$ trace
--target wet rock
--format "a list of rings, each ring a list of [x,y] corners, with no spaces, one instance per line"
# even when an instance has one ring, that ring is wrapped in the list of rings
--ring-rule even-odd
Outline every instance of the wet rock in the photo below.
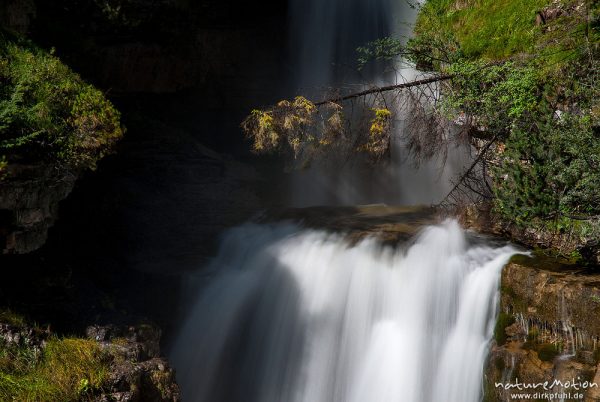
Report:
[[[598,366],[600,331],[600,275],[577,269],[577,267],[558,264],[550,259],[520,256],[513,259],[503,270],[501,284],[501,308],[504,313],[513,315],[515,323],[504,328],[508,341],[505,345],[492,345],[485,373],[486,401],[512,401],[511,393],[522,393],[519,389],[507,390],[495,387],[495,383],[519,382],[523,384],[539,384],[547,381],[551,384],[555,380],[563,381],[596,382],[600,388],[600,371]],[[597,388],[583,388],[580,392],[586,401],[600,400]],[[575,392],[555,384],[551,392]],[[525,390],[524,393],[533,394],[539,390]]]
[[[129,358],[139,361],[159,357],[160,353],[160,344],[161,331],[158,327],[148,324],[143,324],[136,326],[118,326],[114,325],[98,326],[91,326],[86,329],[86,335],[90,338],[102,343],[112,343],[116,338],[128,347],[122,350],[129,354]]]
[[[436,223],[436,212],[433,208],[417,206],[399,207],[393,207],[381,204],[382,205],[366,205],[351,207],[323,207],[291,208],[279,211],[271,211],[265,214],[263,221],[274,222],[285,220],[296,222],[308,228],[319,229],[345,234],[350,242],[355,243],[367,237],[375,237],[385,243],[390,244],[397,244],[414,236],[424,225]]]
[[[49,331],[26,326],[17,326],[0,322],[0,343],[6,346],[21,346],[33,349],[38,352],[42,350],[50,334]]]

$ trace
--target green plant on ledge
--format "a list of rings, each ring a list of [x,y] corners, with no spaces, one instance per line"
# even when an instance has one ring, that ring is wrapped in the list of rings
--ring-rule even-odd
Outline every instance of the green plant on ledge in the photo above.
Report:
[[[60,164],[75,168],[94,168],[97,161],[105,155],[123,134],[119,113],[100,91],[84,81],[52,53],[43,50],[22,39],[0,32],[0,172],[12,163],[35,163],[40,161]]]

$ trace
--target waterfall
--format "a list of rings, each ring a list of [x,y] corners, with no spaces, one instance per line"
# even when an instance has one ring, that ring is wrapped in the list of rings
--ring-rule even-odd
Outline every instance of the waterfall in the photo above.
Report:
[[[475,402],[480,400],[482,391],[482,372],[494,326],[501,269],[514,251],[510,246],[490,247],[468,236],[455,221],[449,220],[439,225],[427,227],[408,245],[396,247],[386,246],[371,237],[351,246],[343,236],[301,228],[293,224],[243,225],[228,232],[216,257],[208,268],[212,278],[200,289],[171,353],[185,401],[202,402]]]
[[[457,222],[450,220],[425,229],[409,243],[392,247],[370,237],[353,245],[342,235],[302,228],[290,223],[243,225],[228,231],[214,260],[203,270],[201,283],[194,285],[189,312],[170,353],[186,402],[476,402],[481,399],[483,370],[495,321],[501,268],[515,251],[510,246],[492,247],[462,230]],[[295,72],[290,73],[299,94],[317,98],[326,87],[357,89],[367,81],[383,84],[402,79],[397,75],[383,75],[367,70],[361,78],[354,69],[357,47],[380,37],[409,33],[411,28],[401,22],[414,23],[416,12],[401,0],[290,0],[291,47]],[[406,115],[397,112],[390,164],[374,168],[358,162],[335,167],[313,166],[304,172],[296,172],[291,179],[291,202],[294,206],[380,203],[399,204],[435,203],[448,193],[452,178],[464,162],[461,154],[450,152],[445,168],[434,160],[415,169],[400,162],[405,156],[401,136]],[[408,80],[420,73],[412,68],[401,72]]]
[[[399,62],[393,71],[383,71],[382,67],[357,71],[357,56],[356,48],[376,39],[390,36],[405,40],[412,33],[412,25],[416,21],[417,10],[404,0],[290,0],[290,43],[291,87],[295,88],[292,96],[300,94],[312,99],[320,100],[333,90],[340,90],[345,93],[357,91],[373,85],[387,85],[411,80],[423,74],[415,69]],[[391,156],[388,164],[374,167],[356,155],[348,162],[347,158],[329,154],[327,162],[335,166],[313,166],[309,169],[294,172],[289,181],[289,202],[294,206],[302,207],[314,205],[348,205],[382,203],[398,205],[430,204],[440,202],[452,187],[451,181],[457,176],[465,164],[467,150],[455,148],[449,149],[447,160],[432,160],[423,162],[418,168],[412,165],[403,143],[408,110],[394,110],[394,101],[389,97],[385,104],[392,109],[394,117]],[[352,110],[360,110],[360,105],[353,105]]]

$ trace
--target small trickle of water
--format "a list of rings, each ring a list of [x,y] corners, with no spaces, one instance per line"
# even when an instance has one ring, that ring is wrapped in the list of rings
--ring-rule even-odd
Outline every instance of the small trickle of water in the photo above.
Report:
[[[386,247],[371,238],[351,247],[342,237],[289,225],[245,225],[230,231],[210,269],[216,272],[209,285],[201,291],[175,344],[172,355],[185,401],[338,402],[477,402],[481,396],[482,370],[493,331],[501,269],[514,251],[510,246],[498,248],[470,244],[456,221],[448,221],[441,225],[426,228],[408,249]]]

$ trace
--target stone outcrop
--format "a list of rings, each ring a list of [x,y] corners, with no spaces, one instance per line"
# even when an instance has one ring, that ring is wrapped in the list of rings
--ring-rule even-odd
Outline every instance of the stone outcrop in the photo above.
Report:
[[[104,393],[95,397],[94,402],[176,402],[180,400],[179,388],[175,380],[175,373],[164,358],[160,357],[159,341],[161,333],[159,329],[150,325],[141,325],[124,327],[114,326],[90,326],[86,332],[88,337],[99,342],[104,350],[112,357],[107,389]]]
[[[57,218],[59,202],[66,198],[71,191],[77,178],[77,173],[49,165],[30,165],[10,164],[6,175],[0,182],[0,246],[3,254],[22,254],[36,250],[45,243],[48,231]]]
[[[133,132],[123,140],[118,154],[106,161],[97,171],[84,179],[64,205],[66,213],[60,225],[65,237],[78,245],[76,252],[86,259],[91,255],[103,255],[109,248],[112,256],[117,256],[127,269],[171,275],[189,269],[196,269],[208,258],[212,256],[223,230],[245,221],[261,208],[256,190],[260,179],[253,168],[226,155],[212,151],[187,133],[156,123],[145,131]],[[106,274],[105,263],[100,268]]]
[[[486,401],[510,401],[511,394],[520,393],[534,394],[540,392],[582,394],[585,401],[600,401],[600,351],[598,342],[600,338],[600,274],[591,274],[548,258],[519,256],[513,259],[505,268],[502,275],[501,296],[501,311],[485,374]],[[548,391],[541,386],[534,390],[504,389],[495,384],[517,383],[524,384],[542,384],[548,380]],[[573,385],[565,386],[566,381],[580,383],[578,391]],[[597,387],[585,387],[585,382],[596,383]],[[551,386],[555,379],[564,383]]]
[[[24,34],[28,32],[33,19],[35,18],[36,10],[34,0],[3,0],[0,4],[0,26],[4,27],[12,31],[20,34]]]
[[[433,208],[417,206],[397,207],[380,204],[381,205],[367,205],[348,207],[329,207],[325,206],[302,208],[290,208],[278,211],[270,211],[261,218],[268,222],[277,222],[285,220],[290,220],[308,228],[339,233],[343,234],[352,244],[368,237],[374,237],[386,244],[395,245],[408,240],[415,235],[426,225],[436,223],[436,212]]]

